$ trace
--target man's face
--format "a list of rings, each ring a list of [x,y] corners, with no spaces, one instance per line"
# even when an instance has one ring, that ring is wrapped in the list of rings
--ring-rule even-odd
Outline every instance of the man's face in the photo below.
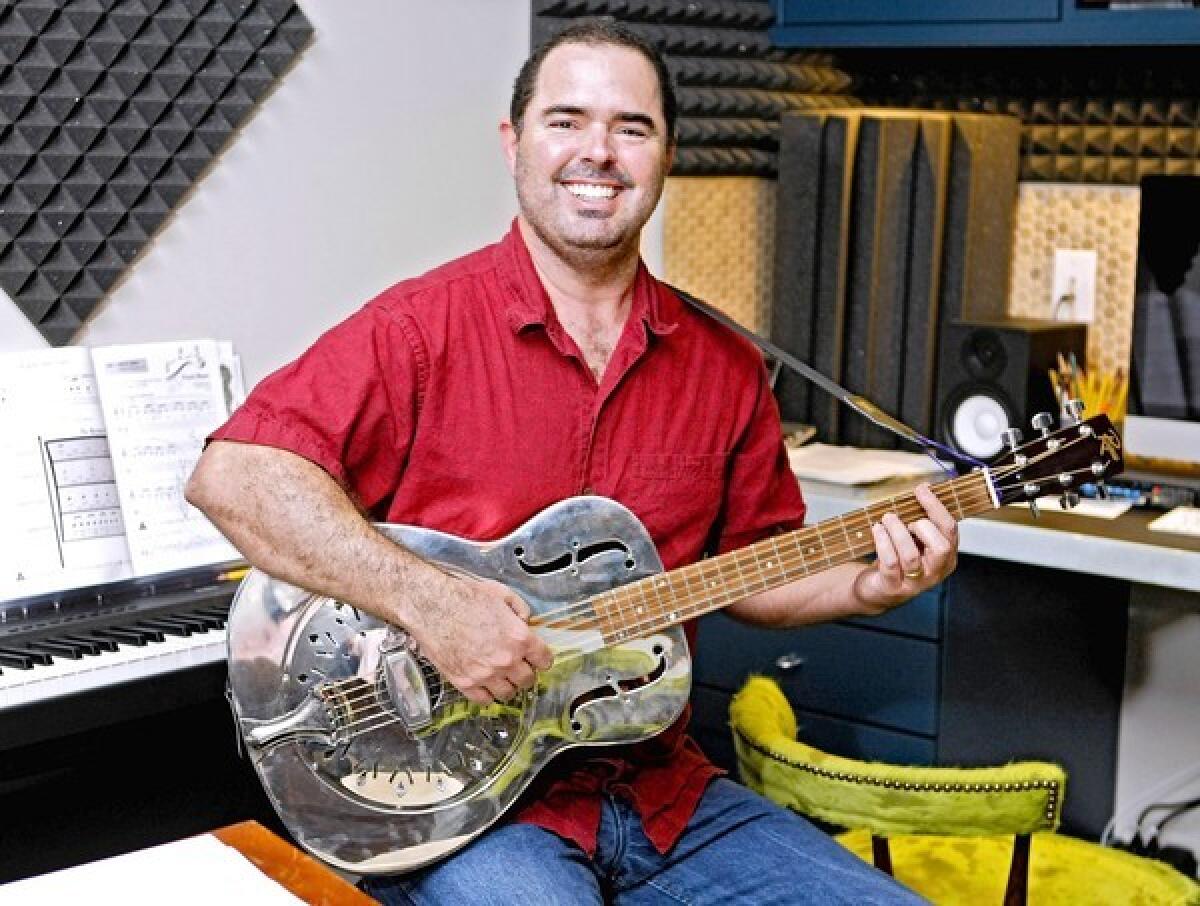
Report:
[[[539,237],[560,255],[568,258],[578,251],[636,250],[640,231],[657,204],[671,159],[658,80],[653,66],[638,51],[614,45],[561,44],[543,60],[519,136],[509,122],[501,126],[505,152],[514,177],[521,213]]]

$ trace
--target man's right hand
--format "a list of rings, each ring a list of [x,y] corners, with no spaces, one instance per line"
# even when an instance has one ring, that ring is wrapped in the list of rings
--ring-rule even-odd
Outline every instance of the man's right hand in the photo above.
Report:
[[[499,582],[471,577],[445,574],[445,580],[429,590],[421,602],[404,615],[404,624],[416,641],[422,654],[438,668],[444,678],[473,702],[483,704],[511,699],[521,690],[531,688],[536,682],[535,670],[549,669],[553,661],[553,652],[528,624],[529,607],[521,597]]]

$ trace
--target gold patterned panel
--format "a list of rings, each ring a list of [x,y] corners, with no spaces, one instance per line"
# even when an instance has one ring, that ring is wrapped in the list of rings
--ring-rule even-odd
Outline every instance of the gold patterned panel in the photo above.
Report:
[[[673,177],[667,180],[664,198],[664,278],[717,307],[743,325],[761,334],[768,334],[773,282],[773,254],[775,223],[775,181],[762,178],[721,176],[713,177]]]
[[[1128,186],[1051,183],[1020,183],[1018,191],[1009,314],[1018,317],[1051,318],[1053,310],[1052,287],[1055,249],[1096,249],[1097,256],[1095,317],[1088,331],[1087,357],[1089,368],[1128,369],[1136,269],[1140,189]]]

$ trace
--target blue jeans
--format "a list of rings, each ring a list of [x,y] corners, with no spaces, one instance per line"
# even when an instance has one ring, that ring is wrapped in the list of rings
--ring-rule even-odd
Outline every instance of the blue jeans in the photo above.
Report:
[[[364,878],[362,888],[387,906],[449,904],[536,906],[591,904],[762,904],[871,906],[875,904],[917,904],[926,902],[846,850],[807,821],[723,777],[711,782],[679,841],[666,855],[659,854],[645,835],[636,812],[623,800],[610,795],[604,798],[596,854],[592,860],[574,844],[536,826],[516,823],[500,825],[441,863],[409,876]]]

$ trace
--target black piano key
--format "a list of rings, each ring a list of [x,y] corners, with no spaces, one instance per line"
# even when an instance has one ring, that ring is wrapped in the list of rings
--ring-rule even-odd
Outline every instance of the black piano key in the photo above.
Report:
[[[44,651],[55,657],[63,657],[71,659],[82,659],[83,653],[79,648],[59,639],[46,638],[30,641],[24,644],[34,650]]]
[[[102,636],[97,633],[90,633],[85,636],[70,636],[71,640],[85,641],[95,645],[101,650],[107,652],[112,652],[118,650],[119,646],[118,642],[114,639]]]
[[[218,628],[224,627],[228,621],[228,611],[220,608],[208,608],[195,611],[195,613],[202,615],[214,621],[219,624]]]
[[[101,637],[112,639],[121,644],[130,644],[135,646],[142,647],[153,641],[160,642],[166,637],[160,632],[150,630],[138,631],[128,627],[110,627],[103,629],[95,630],[95,634]]]
[[[23,653],[7,649],[0,649],[0,665],[24,670],[28,670],[34,667],[34,659],[28,655]]]
[[[185,624],[166,617],[158,617],[151,619],[142,619],[133,624],[138,629],[147,628],[160,631],[167,634],[186,637],[192,635],[192,629]]]
[[[0,655],[9,655],[15,658],[25,659],[31,667],[35,665],[48,665],[52,664],[53,660],[52,656],[46,652],[33,650],[25,648],[14,648],[6,646],[0,648]]]
[[[115,650],[116,646],[115,643],[109,642],[102,644],[98,640],[74,635],[69,636],[62,636],[63,641],[68,642],[83,651],[84,655],[94,656],[98,655],[105,650]]]
[[[221,629],[224,625],[223,621],[213,616],[190,611],[185,613],[172,615],[184,619],[190,625],[194,627],[197,632],[203,632]]]

